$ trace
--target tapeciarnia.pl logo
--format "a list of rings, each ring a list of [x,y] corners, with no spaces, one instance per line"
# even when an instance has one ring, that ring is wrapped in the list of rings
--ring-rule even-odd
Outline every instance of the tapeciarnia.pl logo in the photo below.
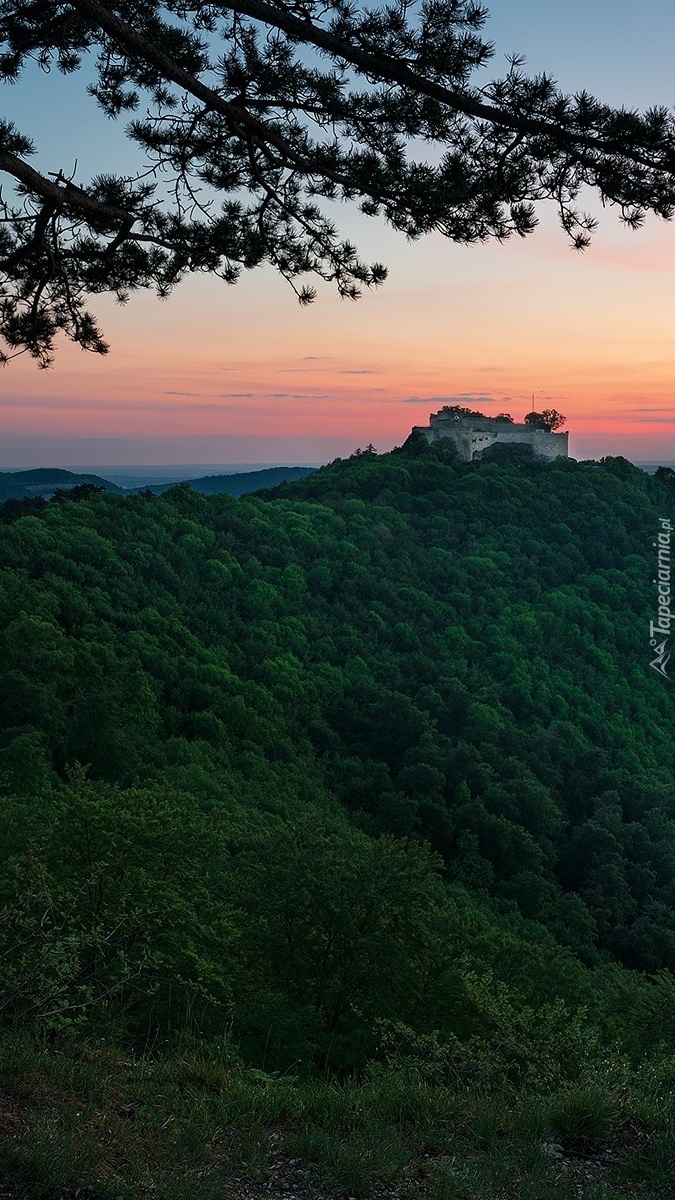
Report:
[[[650,620],[650,645],[655,651],[655,658],[650,662],[650,666],[668,680],[666,668],[671,655],[665,647],[671,632],[671,623],[675,618],[675,613],[671,612],[671,539],[673,527],[669,519],[659,518],[660,528],[657,542],[652,543],[657,550],[657,577],[652,581],[658,587],[658,616],[656,622]]]

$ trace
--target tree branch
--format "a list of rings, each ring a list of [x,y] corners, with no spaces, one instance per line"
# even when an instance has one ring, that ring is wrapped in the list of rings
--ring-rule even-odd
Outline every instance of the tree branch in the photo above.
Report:
[[[10,271],[28,256],[31,252],[39,246],[42,240],[50,219],[56,210],[53,202],[46,200],[35,221],[33,233],[30,239],[3,260],[0,260],[0,266],[5,271]]]
[[[350,184],[347,178],[333,173],[322,163],[320,167],[301,155],[279,134],[267,124],[257,119],[242,106],[228,101],[193,75],[162,50],[122,21],[97,0],[69,0],[73,7],[83,16],[89,17],[127,53],[155,66],[165,78],[170,80],[189,94],[202,101],[209,109],[227,118],[244,141],[247,129],[253,132],[265,141],[274,146],[303,174],[320,174],[328,176],[336,183]]]
[[[106,220],[115,223],[122,222],[131,227],[136,219],[133,215],[126,210],[101,203],[79,188],[66,182],[64,186],[54,183],[17,156],[9,152],[0,152],[0,169],[18,179],[29,190],[39,195],[56,209],[74,209],[89,218]]]
[[[547,137],[559,142],[564,129],[553,123],[503,110],[476,100],[464,93],[429,80],[398,60],[365,51],[332,33],[317,26],[308,19],[302,20],[262,0],[220,0],[220,7],[279,28],[296,40],[316,46],[372,75],[409,88],[413,91],[439,101],[463,115],[524,134]],[[658,166],[653,161],[617,143],[600,139],[577,129],[573,137],[586,147],[606,153],[620,152],[635,163],[653,169]],[[80,9],[101,6],[94,0],[70,0]]]

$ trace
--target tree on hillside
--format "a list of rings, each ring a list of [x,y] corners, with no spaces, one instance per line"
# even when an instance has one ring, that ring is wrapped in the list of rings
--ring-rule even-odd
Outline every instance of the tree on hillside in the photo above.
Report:
[[[567,418],[554,409],[546,409],[541,412],[530,412],[524,417],[525,423],[542,426],[550,432],[559,430],[566,422]]]
[[[675,203],[675,124],[672,112],[657,107],[642,114],[606,106],[585,93],[566,97],[548,75],[527,76],[516,58],[503,76],[489,80],[478,74],[494,53],[482,32],[488,12],[473,0],[395,0],[376,8],[350,0],[56,0],[0,0],[0,79],[30,85],[27,64],[71,74],[81,69],[89,97],[111,118],[131,119],[126,134],[145,162],[134,175],[86,177],[68,164],[44,155],[34,167],[30,132],[0,119],[0,169],[7,181],[0,202],[0,330],[8,356],[26,351],[47,366],[59,330],[90,351],[107,350],[86,297],[108,291],[122,301],[133,289],[151,287],[164,297],[187,272],[204,271],[234,283],[242,269],[270,261],[294,287],[302,304],[315,296],[305,277],[318,274],[349,298],[386,278],[383,265],[363,263],[351,242],[342,240],[321,201],[352,200],[368,215],[380,215],[409,238],[434,230],[461,244],[528,234],[536,224],[534,202],[554,199],[564,230],[576,247],[585,247],[595,221],[577,207],[580,191],[589,186],[635,228],[649,211],[670,219]]]

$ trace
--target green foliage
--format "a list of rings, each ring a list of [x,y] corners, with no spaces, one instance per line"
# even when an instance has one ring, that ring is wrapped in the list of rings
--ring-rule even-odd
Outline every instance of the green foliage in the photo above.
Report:
[[[288,827],[265,829],[232,858],[232,896],[240,911],[242,950],[238,991],[242,998],[235,1027],[247,1033],[246,997],[254,997],[254,1029],[264,1012],[270,1022],[266,1040],[266,1060],[288,1056],[290,1040],[295,1037],[297,1058],[305,1060],[314,1053],[321,1063],[359,1061],[370,1044],[375,1019],[416,1011],[429,985],[429,967],[444,896],[436,875],[440,865],[422,847],[383,836],[374,841],[336,823],[331,827],[311,816]]]
[[[193,798],[167,789],[124,789],[87,782],[79,770],[68,785],[40,806],[33,800],[5,800],[2,811],[3,874],[0,949],[5,966],[0,1004],[0,1019],[8,1030],[38,1022],[48,1030],[92,1020],[123,1019],[123,1026],[145,1036],[172,1023],[182,1025],[199,1002],[226,1011],[228,1000],[228,949],[234,934],[222,902],[222,840],[217,837],[218,812],[207,816]]]
[[[465,968],[460,975],[461,1000],[469,1035],[459,1026],[460,1037],[450,1029],[419,1035],[401,1022],[379,1021],[380,1048],[389,1067],[430,1083],[471,1085],[502,1093],[543,1090],[549,1091],[570,1078],[597,1078],[605,1051],[598,1032],[588,1020],[585,1010],[573,1011],[559,999],[532,1009],[490,973],[481,976]],[[621,1058],[615,1051],[613,1059],[615,1070],[619,1069]]]
[[[670,1017],[675,959],[675,805],[670,767],[674,701],[647,660],[654,530],[673,506],[669,480],[644,475],[626,463],[459,464],[450,450],[413,440],[387,456],[369,450],[261,497],[202,496],[179,486],[159,497],[92,494],[47,504],[1,527],[0,875],[5,973],[0,1001],[3,1028],[113,1030],[130,1045],[169,1042],[186,1031],[210,1043],[233,1036],[248,1061],[263,1070],[360,1070],[387,1057],[422,1080],[510,1092],[561,1089],[572,1078],[592,1087],[609,1053],[615,1078],[647,1054],[663,1065],[675,1049]]]

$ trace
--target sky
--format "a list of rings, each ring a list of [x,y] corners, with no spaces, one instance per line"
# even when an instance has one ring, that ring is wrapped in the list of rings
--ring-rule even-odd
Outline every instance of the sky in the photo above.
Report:
[[[246,274],[234,288],[205,277],[190,278],[166,301],[138,292],[123,309],[104,297],[93,304],[112,349],[105,359],[61,343],[53,369],[39,372],[24,356],[0,372],[0,468],[185,463],[321,463],[371,443],[381,452],[399,443],[443,403],[467,403],[490,414],[508,410],[518,421],[532,408],[554,407],[567,415],[571,455],[579,459],[619,453],[635,461],[675,461],[674,335],[675,226],[652,219],[637,234],[624,229],[611,209],[604,212],[589,250],[576,254],[544,205],[539,229],[527,239],[464,249],[435,234],[411,244],[386,226],[343,205],[334,210],[340,227],[368,261],[384,261],[390,270],[386,284],[353,304],[321,286],[316,304],[301,309],[288,286],[267,266]],[[569,91],[585,88],[604,101],[643,108],[655,103],[675,106],[672,47],[675,43],[675,7],[670,0],[643,0],[639,9],[623,0],[569,0],[563,5],[537,0],[490,0],[487,34],[496,44],[495,73],[512,50],[525,53],[529,71],[547,70]],[[25,84],[3,87],[2,110],[37,141],[42,170],[69,170],[77,159],[78,180],[104,169],[128,170],[129,156],[121,129],[104,121],[78,80],[33,75]]]

